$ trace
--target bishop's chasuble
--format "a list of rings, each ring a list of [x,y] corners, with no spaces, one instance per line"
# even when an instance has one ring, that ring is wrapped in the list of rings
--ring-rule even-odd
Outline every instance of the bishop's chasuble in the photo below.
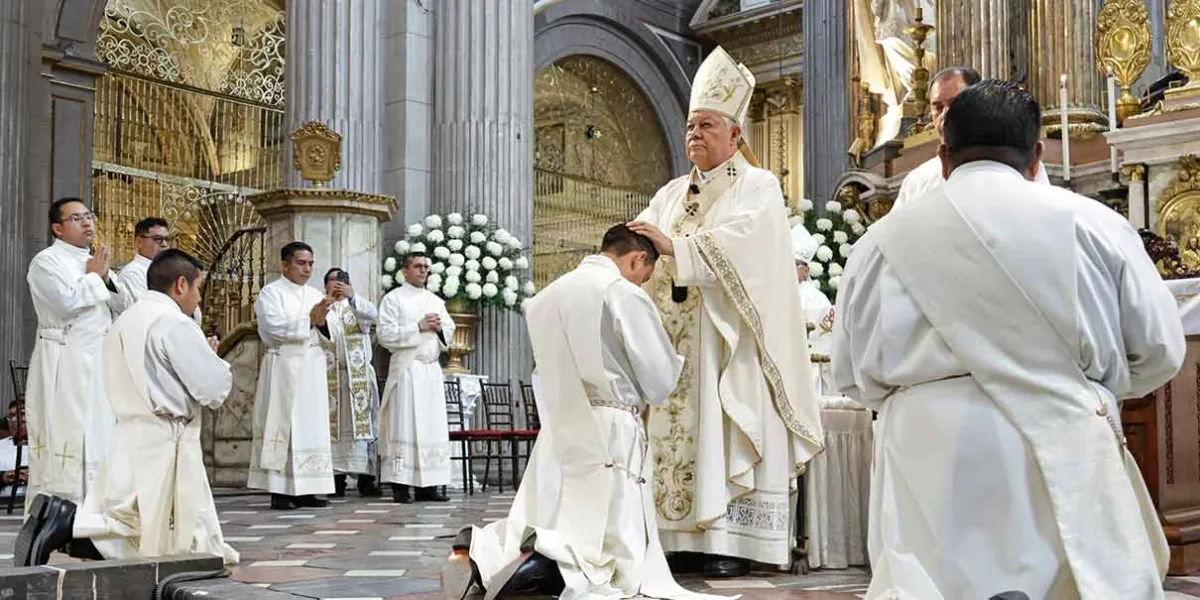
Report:
[[[454,335],[455,327],[443,300],[430,291],[405,283],[384,296],[379,309],[378,342],[391,352],[389,372],[382,400],[379,449],[381,465],[381,481],[419,487],[448,485],[450,481],[450,446],[443,373],[439,363],[440,354]],[[437,332],[421,332],[418,323],[431,312],[441,316],[441,340]]]
[[[649,432],[655,459],[655,500],[663,547],[669,551],[691,551],[732,556],[778,565],[790,564],[797,482],[805,463],[823,448],[823,437],[805,326],[805,315],[797,289],[791,237],[779,182],[771,172],[751,166],[741,154],[737,154],[708,173],[697,172],[674,180],[661,188],[638,219],[654,224],[673,240],[675,257],[665,257],[646,288],[661,313],[669,338],[686,361],[680,381],[664,407],[650,411]],[[698,195],[689,191],[690,183],[700,186]]]
[[[504,584],[492,578],[521,554],[521,545],[536,532],[535,550],[556,561],[566,583],[561,599],[626,597],[679,598],[703,597],[678,587],[670,572],[657,534],[651,486],[652,469],[642,418],[646,405],[661,405],[675,386],[682,367],[650,298],[637,286],[624,279],[614,262],[603,254],[586,257],[578,268],[554,281],[524,306],[538,373],[535,382],[541,429],[508,518],[473,531],[471,553],[487,589]]]
[[[330,403],[330,433],[333,440],[332,453],[333,468],[336,472],[375,475],[375,443],[378,434],[379,392],[372,360],[372,345],[370,330],[377,317],[377,308],[368,300],[358,295],[352,299],[342,299],[332,304],[327,320],[330,339],[326,347],[327,372]]]
[[[227,565],[236,563],[240,555],[224,541],[203,460],[200,437],[202,407],[219,409],[232,387],[231,367],[212,351],[198,325],[182,313],[175,301],[162,293],[150,291],[116,320],[104,343],[103,364],[106,388],[117,422],[113,445],[74,521],[74,538],[89,537],[105,559],[118,559],[200,553],[222,556]]]
[[[984,598],[1018,589],[1034,599],[1162,599],[1167,543],[1140,474],[1123,442],[1118,399],[1143,396],[1173,378],[1182,363],[1186,344],[1175,301],[1144,251],[1138,234],[1119,214],[1093,200],[1056,187],[1030,183],[1009,166],[979,160],[957,168],[943,186],[875,224],[857,244],[840,284],[832,366],[837,387],[877,411],[870,497],[868,545],[873,576],[867,599],[918,600]]]
[[[262,288],[255,304],[260,339],[266,349],[260,370],[254,409],[254,425],[248,486],[290,496],[333,493],[334,489],[329,419],[329,402],[325,354],[322,345],[323,337],[310,320],[310,310],[324,298],[322,291],[307,285],[298,285],[282,277]]]
[[[40,493],[54,495],[80,504],[105,455],[114,420],[105,392],[100,356],[103,338],[112,322],[112,313],[122,310],[124,301],[120,294],[109,290],[101,276],[85,271],[90,251],[58,240],[36,255],[29,266],[27,280],[38,320],[37,336],[30,361],[26,393],[26,408],[31,459],[26,505]]]

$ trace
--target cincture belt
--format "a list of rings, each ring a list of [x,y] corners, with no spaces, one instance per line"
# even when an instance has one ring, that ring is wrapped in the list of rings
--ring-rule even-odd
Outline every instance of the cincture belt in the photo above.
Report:
[[[267,349],[268,354],[278,355],[286,349],[289,349],[294,352],[307,348],[320,348],[319,342],[306,342],[302,344],[288,344],[272,347]]]
[[[39,327],[37,331],[38,337],[45,340],[56,342],[60,344],[64,344],[72,326],[68,325],[63,327]]]
[[[619,410],[631,413],[636,417],[641,417],[641,412],[640,408],[598,398],[589,397],[588,400],[590,405],[594,407],[601,407]]]

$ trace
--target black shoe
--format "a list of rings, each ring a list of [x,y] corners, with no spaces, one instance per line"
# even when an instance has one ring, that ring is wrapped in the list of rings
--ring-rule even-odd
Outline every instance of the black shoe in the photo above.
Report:
[[[377,483],[375,477],[371,475],[359,475],[357,478],[357,489],[360,496],[365,497],[377,497],[381,495],[380,487]]]
[[[293,503],[298,507],[305,508],[319,508],[328,507],[331,503],[326,499],[318,497],[310,494],[298,496],[293,499]]]
[[[1029,600],[1029,597],[1025,593],[1018,591],[1006,591],[993,596],[988,600]]]
[[[392,484],[393,500],[398,503],[408,504],[413,502],[409,486],[402,484]]]
[[[32,566],[47,565],[51,553],[58,550],[63,550],[72,539],[73,523],[77,505],[69,501],[55,497],[50,497],[43,513],[44,519],[41,529],[34,541],[30,554],[30,562]]]
[[[739,558],[720,556],[711,556],[706,562],[704,566],[704,573],[705,577],[716,578],[729,578],[742,577],[748,575],[750,571],[749,561]]]
[[[564,590],[565,584],[556,562],[536,552],[523,554],[498,574],[494,580],[505,581],[494,594],[489,593],[486,600],[499,599],[515,596],[540,595],[557,596]]]
[[[426,487],[418,488],[415,496],[417,501],[447,502],[451,499],[447,496],[442,487],[436,486]]]
[[[282,494],[273,494],[271,496],[271,508],[275,510],[291,510],[296,508],[293,497]]]
[[[13,567],[21,567],[34,566],[31,562],[34,543],[43,526],[50,497],[40,493],[32,501],[27,518],[19,531],[14,548]]]
[[[87,538],[76,538],[69,542],[66,549],[67,555],[76,558],[90,560],[105,560],[105,558],[95,546],[91,540]]]
[[[346,474],[335,474],[334,477],[335,490],[332,496],[339,498],[344,497],[347,486],[347,478]]]

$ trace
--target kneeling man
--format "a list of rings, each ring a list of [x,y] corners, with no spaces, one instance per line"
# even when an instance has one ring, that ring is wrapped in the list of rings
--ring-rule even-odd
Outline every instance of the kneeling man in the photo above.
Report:
[[[148,292],[115,321],[104,341],[103,361],[105,389],[117,421],[114,443],[77,515],[74,503],[42,494],[33,500],[30,516],[17,539],[14,565],[45,565],[52,551],[61,549],[73,538],[90,538],[102,558],[112,559],[200,553],[222,556],[227,564],[237,563],[239,554],[224,542],[203,462],[200,443],[201,407],[220,408],[232,386],[231,367],[215,353],[216,338],[206,339],[192,317],[200,301],[203,278],[199,262],[183,251],[171,249],[160,252],[147,269]]]
[[[658,599],[697,596],[677,585],[669,571],[657,534],[651,484],[652,466],[643,423],[646,405],[661,405],[676,384],[682,367],[649,296],[639,287],[653,273],[658,254],[651,241],[620,224],[605,233],[600,254],[586,257],[577,269],[552,283],[524,307],[536,362],[541,432],[530,456],[528,468],[507,519],[461,533],[443,577],[448,596],[463,597],[474,583],[487,589],[488,599],[532,592],[575,598],[650,596]]]

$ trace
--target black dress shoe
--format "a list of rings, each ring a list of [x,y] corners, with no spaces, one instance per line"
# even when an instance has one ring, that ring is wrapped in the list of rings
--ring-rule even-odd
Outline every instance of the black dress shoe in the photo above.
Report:
[[[564,590],[565,584],[556,562],[536,552],[523,554],[496,576],[504,582],[495,592],[487,594],[487,600],[500,599],[514,596],[541,595],[557,596]],[[505,579],[504,573],[512,573]]]
[[[91,539],[85,538],[75,538],[69,542],[66,549],[66,553],[71,557],[89,560],[105,560],[105,558],[95,546]]]
[[[712,556],[706,562],[704,566],[704,576],[712,578],[729,578],[742,577],[748,575],[750,571],[749,561],[738,558],[719,556]]]
[[[371,475],[359,475],[357,478],[357,489],[360,496],[365,497],[377,497],[381,495],[381,491],[375,477]]]
[[[408,486],[403,484],[392,484],[393,498],[394,502],[408,504],[414,502]]]
[[[33,545],[44,524],[46,509],[49,503],[50,496],[39,494],[32,501],[27,519],[22,526],[18,534],[14,548],[13,567],[35,566],[31,563]]]
[[[326,499],[309,494],[298,496],[293,499],[294,504],[298,507],[307,508],[321,508],[329,506],[330,502]]]
[[[46,565],[52,552],[65,549],[67,545],[72,539],[73,523],[77,505],[69,501],[51,496],[44,511],[44,522],[32,546],[30,562],[33,566]]]
[[[1006,591],[993,596],[988,600],[1029,600],[1029,597],[1025,593],[1018,591]]]
[[[296,508],[293,497],[282,494],[273,494],[271,496],[271,508],[275,510],[291,510]]]
[[[339,498],[344,497],[347,486],[347,478],[346,474],[335,474],[334,477],[335,490],[332,496]]]
[[[451,498],[439,487],[436,486],[432,487],[426,487],[418,488],[415,496],[417,501],[448,502]]]

